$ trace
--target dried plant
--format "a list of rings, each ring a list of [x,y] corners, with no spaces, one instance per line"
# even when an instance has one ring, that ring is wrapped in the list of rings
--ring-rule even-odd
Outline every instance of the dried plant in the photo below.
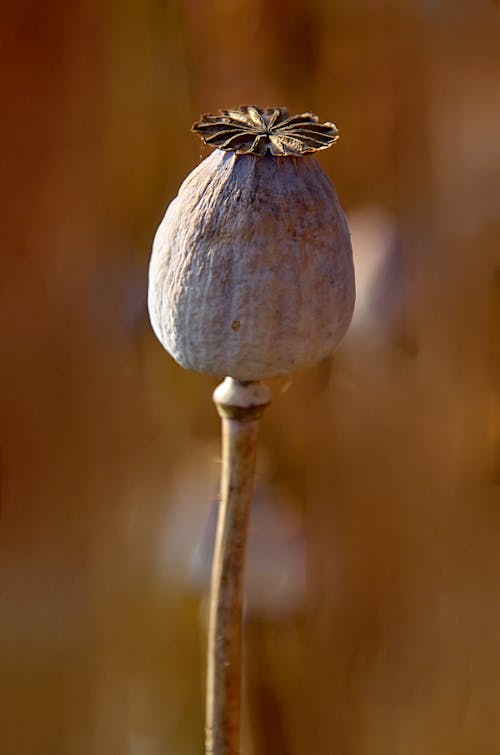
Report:
[[[212,571],[207,668],[206,754],[235,755],[240,751],[241,640],[242,580],[248,516],[251,499],[259,418],[270,401],[270,390],[260,380],[306,367],[330,355],[339,344],[351,320],[355,297],[354,274],[349,230],[333,186],[317,162],[308,153],[331,147],[338,135],[333,123],[318,124],[318,117],[310,113],[290,117],[286,109],[245,106],[235,110],[220,110],[218,115],[206,115],[192,127],[209,144],[218,147],[185,180],[166,213],[156,235],[150,269],[149,308],[152,325],[164,347],[185,368],[226,377],[213,396],[223,423],[223,451],[220,511]]]

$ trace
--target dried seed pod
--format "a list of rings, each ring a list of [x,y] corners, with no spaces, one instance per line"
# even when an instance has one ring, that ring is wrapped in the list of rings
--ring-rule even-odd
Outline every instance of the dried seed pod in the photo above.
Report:
[[[287,373],[310,365],[332,354],[345,333],[352,316],[355,294],[350,232],[332,184],[314,158],[306,153],[327,147],[335,140],[337,131],[333,123],[317,124],[317,117],[309,113],[289,118],[285,108],[262,109],[248,106],[236,111],[221,111],[221,116],[206,116],[194,127],[207,141],[221,146],[191,172],[169,207],[155,237],[150,269],[149,312],[155,333],[168,352],[185,368],[220,376],[228,375],[241,381],[258,380]]]

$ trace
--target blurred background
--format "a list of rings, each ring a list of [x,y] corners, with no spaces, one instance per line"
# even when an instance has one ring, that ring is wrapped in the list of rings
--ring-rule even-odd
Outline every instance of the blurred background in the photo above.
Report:
[[[146,313],[147,268],[154,231],[181,181],[208,151],[189,128],[201,113],[242,104],[287,105],[292,113],[310,110],[338,124],[342,138],[318,159],[335,184],[352,228],[358,287],[357,311],[349,335],[333,360],[273,385],[273,404],[264,416],[247,566],[245,755],[489,755],[500,750],[500,189],[499,6],[492,0],[212,0],[76,0],[70,3],[2,2],[1,41],[1,275],[0,750],[3,755],[193,755],[202,751],[206,592],[219,474],[219,422],[211,401],[215,380],[182,371],[155,341]]]

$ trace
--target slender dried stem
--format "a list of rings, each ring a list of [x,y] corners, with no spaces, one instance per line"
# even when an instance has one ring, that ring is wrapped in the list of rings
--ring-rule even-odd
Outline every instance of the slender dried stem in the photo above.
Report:
[[[259,421],[262,412],[270,400],[270,391],[264,384],[257,382],[242,383],[227,377],[214,391],[214,401],[222,420],[222,457],[221,496],[216,540],[213,560],[210,599],[206,702],[206,755],[237,755],[240,751],[241,666],[242,630],[242,582],[248,518],[252,492]]]

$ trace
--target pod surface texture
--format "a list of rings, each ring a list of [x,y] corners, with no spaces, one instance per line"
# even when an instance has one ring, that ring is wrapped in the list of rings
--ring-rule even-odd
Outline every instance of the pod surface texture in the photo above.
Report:
[[[311,365],[333,353],[348,328],[353,312],[355,296],[354,272],[349,228],[331,182],[313,157],[289,158],[257,157],[216,150],[188,175],[164,216],[155,236],[149,274],[148,305],[152,326],[160,342],[178,363],[188,369],[219,376],[230,376],[241,381],[258,380],[286,374]]]

